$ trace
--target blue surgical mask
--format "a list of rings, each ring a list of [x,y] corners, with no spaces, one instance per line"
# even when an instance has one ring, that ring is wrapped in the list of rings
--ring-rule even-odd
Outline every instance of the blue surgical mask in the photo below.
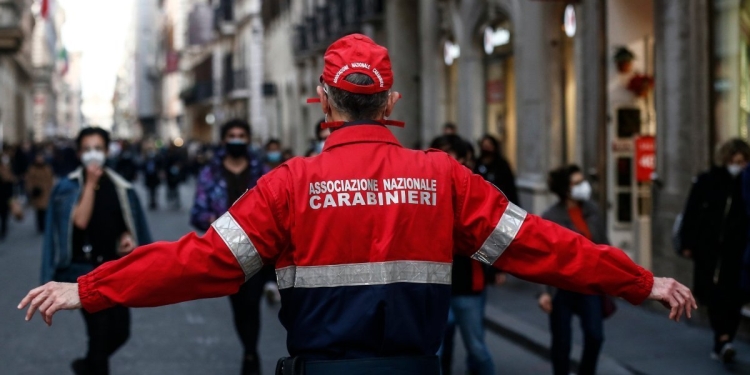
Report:
[[[282,153],[279,151],[270,151],[266,153],[266,158],[269,163],[277,163],[281,162],[282,157]]]

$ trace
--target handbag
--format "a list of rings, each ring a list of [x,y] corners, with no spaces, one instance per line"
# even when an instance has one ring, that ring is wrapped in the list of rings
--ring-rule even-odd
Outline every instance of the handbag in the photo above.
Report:
[[[617,310],[617,306],[613,298],[605,295],[606,296],[602,296],[602,305],[603,319],[607,319],[614,315]]]
[[[24,217],[24,212],[23,207],[20,201],[16,198],[12,198],[9,203],[10,212],[14,218],[14,219],[18,221],[22,221]]]

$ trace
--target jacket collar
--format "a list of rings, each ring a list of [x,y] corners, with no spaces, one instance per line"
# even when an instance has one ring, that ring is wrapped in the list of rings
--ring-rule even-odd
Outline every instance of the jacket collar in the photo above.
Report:
[[[374,124],[367,122],[362,123],[354,123],[347,125],[332,132],[330,136],[326,139],[323,151],[326,151],[332,148],[348,144],[359,143],[369,143],[373,142],[382,143],[388,143],[401,146],[397,139],[386,126],[378,124]]]
[[[109,168],[104,168],[104,171],[114,184],[118,188],[128,189],[132,188],[132,184],[120,176],[115,172]],[[68,178],[72,180],[83,180],[83,167],[79,167],[69,174]]]

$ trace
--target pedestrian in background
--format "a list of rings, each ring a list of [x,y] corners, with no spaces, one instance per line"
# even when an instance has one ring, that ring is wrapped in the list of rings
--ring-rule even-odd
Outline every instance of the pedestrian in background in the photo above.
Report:
[[[179,186],[185,179],[186,158],[182,149],[174,144],[171,144],[168,149],[165,160],[166,168],[167,198],[168,204],[172,206],[173,209],[179,209],[181,206],[181,202],[179,194]]]
[[[4,148],[2,152],[0,152],[0,240],[4,240],[7,233],[7,229],[11,206],[11,200],[14,194],[14,186],[17,181],[12,171],[11,158],[7,148]]]
[[[36,210],[36,225],[38,233],[43,233],[45,228],[45,219],[51,191],[54,183],[54,174],[52,168],[46,161],[40,148],[34,157],[34,163],[30,166],[26,175],[26,184],[27,192],[31,205]]]
[[[283,162],[283,157],[281,147],[281,142],[277,139],[271,139],[266,142],[264,149],[265,153],[265,164],[269,170],[275,168]]]
[[[512,203],[519,204],[518,192],[516,186],[514,174],[508,161],[502,155],[499,141],[493,136],[486,134],[481,139],[479,143],[480,154],[476,164],[475,172],[481,175],[486,180],[499,188]]]
[[[315,125],[315,138],[311,142],[311,146],[308,150],[305,155],[307,157],[319,155],[322,151],[324,147],[326,140],[330,134],[330,129],[326,128],[322,126],[326,119],[322,119]]]
[[[118,156],[115,166],[115,171],[128,181],[132,182],[137,178],[138,165],[137,155],[132,144],[127,141],[123,141],[122,144],[120,153]]]
[[[249,189],[253,188],[259,179],[267,170],[258,156],[250,150],[251,129],[248,123],[242,120],[234,119],[223,125],[221,129],[222,149],[218,151],[213,161],[200,172],[197,182],[194,204],[191,213],[191,225],[200,231],[207,231],[213,222],[217,220],[236,201]],[[270,276],[267,270],[252,277],[240,287],[239,291],[229,297],[234,317],[235,328],[244,348],[241,375],[253,375],[260,374],[260,361],[257,348],[260,329],[260,302],[263,295],[264,285]]]
[[[580,362],[579,375],[596,375],[597,362],[604,338],[603,326],[604,312],[603,306],[606,301],[602,295],[587,295],[561,289],[555,290],[551,287],[545,286],[539,298],[539,306],[550,315],[550,326],[552,338],[551,355],[554,375],[570,375],[570,357],[572,337],[571,324],[573,315],[578,315],[584,336],[584,348]],[[543,218],[558,224],[582,235],[596,244],[609,244],[603,217],[598,207],[591,199],[591,187],[578,166],[570,165],[549,172],[548,188],[560,199],[542,215]]]
[[[143,167],[144,181],[149,193],[149,209],[156,210],[158,206],[157,199],[157,191],[158,187],[161,183],[162,177],[162,160],[155,147],[152,143],[148,143],[144,148],[145,153]]]
[[[80,159],[83,165],[59,182],[53,189],[44,238],[41,281],[45,283],[51,280],[63,282],[75,282],[78,277],[88,273],[104,263],[127,255],[137,246],[151,243],[151,236],[139,200],[131,184],[112,170],[104,167],[108,151],[109,133],[99,128],[83,128],[77,138],[77,146]],[[75,360],[71,366],[76,375],[109,375],[109,358],[128,340],[130,332],[130,314],[128,308],[120,305],[94,313],[82,311],[88,336],[88,349],[85,357]]]
[[[694,261],[694,291],[696,298],[700,303],[708,306],[708,314],[714,334],[714,343],[711,357],[725,363],[732,362],[736,354],[735,349],[732,344],[741,320],[741,311],[747,296],[740,286],[741,268],[743,253],[748,243],[748,216],[743,198],[740,174],[750,159],[750,146],[741,139],[733,139],[722,145],[717,152],[716,165],[706,172],[698,176],[691,189],[684,212],[680,236],[683,256]]]
[[[485,268],[481,263],[466,256],[454,255],[451,273],[451,296],[448,320],[441,350],[441,366],[444,375],[450,374],[452,366],[453,341],[456,327],[459,328],[468,357],[466,362],[470,374],[485,375],[495,374],[493,360],[485,341],[484,312],[486,303],[485,274]],[[439,149],[449,154],[460,163],[465,165],[471,156],[468,142],[453,133],[436,138],[431,144],[430,148]]]

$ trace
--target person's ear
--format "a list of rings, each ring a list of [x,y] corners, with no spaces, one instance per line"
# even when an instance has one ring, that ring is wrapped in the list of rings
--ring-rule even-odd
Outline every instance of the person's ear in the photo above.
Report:
[[[317,93],[319,97],[322,111],[323,111],[324,115],[330,115],[330,109],[328,101],[328,97],[323,87],[318,85],[317,89]]]
[[[401,94],[397,92],[393,92],[389,94],[385,112],[383,116],[388,117],[390,116],[397,101],[401,99]]]

